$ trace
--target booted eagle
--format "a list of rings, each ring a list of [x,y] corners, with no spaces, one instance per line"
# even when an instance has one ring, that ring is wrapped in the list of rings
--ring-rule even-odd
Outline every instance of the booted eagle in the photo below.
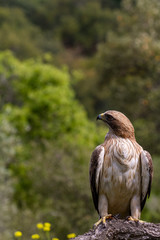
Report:
[[[150,196],[152,177],[153,171],[151,155],[146,151],[136,142],[133,125],[125,115],[117,111],[110,110],[100,115],[96,118],[105,122],[109,126],[109,131],[106,136],[104,142],[95,149],[92,154],[90,164],[90,184],[94,205],[100,217],[105,223],[105,219],[111,214],[115,215],[119,214],[123,218],[129,216],[133,219],[140,219],[141,212],[145,204],[147,196]]]

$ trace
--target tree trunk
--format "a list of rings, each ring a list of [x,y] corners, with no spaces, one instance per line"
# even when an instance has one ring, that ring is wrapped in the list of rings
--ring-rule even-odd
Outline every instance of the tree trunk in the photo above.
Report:
[[[102,222],[96,227],[90,230],[86,233],[82,235],[77,236],[74,240],[113,240],[111,239],[118,240],[130,240],[134,239],[135,240],[143,240],[150,239],[148,240],[156,239],[160,239],[160,224],[156,224],[152,223],[137,221],[128,220],[120,219],[113,218],[112,220],[107,220],[105,226]]]

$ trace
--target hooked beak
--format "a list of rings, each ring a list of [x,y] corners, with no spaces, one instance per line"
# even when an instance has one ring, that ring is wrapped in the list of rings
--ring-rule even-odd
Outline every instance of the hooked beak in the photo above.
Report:
[[[106,121],[106,120],[103,113],[101,115],[100,113],[97,117],[97,120],[101,120]]]

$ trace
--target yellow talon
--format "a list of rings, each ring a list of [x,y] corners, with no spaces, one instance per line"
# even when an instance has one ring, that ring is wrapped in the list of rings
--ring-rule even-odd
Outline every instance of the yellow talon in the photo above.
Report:
[[[132,221],[143,223],[145,222],[136,218],[134,218],[131,216],[129,216],[127,220]]]
[[[96,227],[102,222],[102,218],[93,225]]]
[[[105,226],[106,220],[112,219],[112,214],[108,214],[108,215],[103,217],[102,220],[102,221]]]
[[[131,216],[130,215],[127,219],[127,220],[132,221],[138,221],[138,219],[134,218]]]
[[[105,226],[106,224],[106,220],[111,219],[112,219],[112,214],[109,214],[103,217],[97,222],[93,225],[96,227],[102,222]]]

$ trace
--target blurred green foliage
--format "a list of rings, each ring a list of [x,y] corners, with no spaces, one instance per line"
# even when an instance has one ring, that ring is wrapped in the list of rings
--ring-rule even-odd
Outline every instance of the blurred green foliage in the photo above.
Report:
[[[154,165],[154,177],[151,197],[143,211],[142,218],[148,221],[160,222],[159,169],[160,147],[159,124],[160,86],[159,82],[160,68],[160,23],[159,19],[160,11],[160,4],[158,0],[143,0],[139,1],[125,0],[87,0],[83,1],[73,0],[27,0],[0,0],[0,51],[0,69],[0,169],[1,175],[0,179],[1,203],[0,238],[7,240],[11,239],[14,231],[18,229],[23,232],[24,240],[34,233],[36,223],[48,221],[53,223],[55,235],[64,240],[67,233],[72,232],[79,234],[88,230],[98,218],[97,214],[93,207],[89,186],[88,172],[90,155],[94,148],[103,141],[107,128],[97,127],[93,121],[98,114],[108,109],[120,110],[128,116],[135,126],[137,141],[153,155]]]
[[[9,49],[15,52],[17,56],[18,56],[22,58],[31,56],[31,52],[33,57],[34,56],[38,56],[38,54],[41,54],[41,50],[37,48],[40,43],[39,39],[41,38],[41,34],[39,30],[34,26],[30,24],[30,23],[21,9],[15,8],[11,8],[13,9],[1,7],[0,8],[0,50]]]
[[[60,70],[48,64],[42,64],[40,61],[28,60],[22,63],[18,60],[9,52],[0,53],[0,84],[3,88],[1,112],[0,116],[12,126],[15,130],[15,134],[20,140],[20,146],[13,145],[14,155],[7,164],[10,171],[15,179],[13,196],[13,200],[19,210],[24,212],[25,210],[30,209],[42,220],[44,218],[50,221],[55,221],[56,233],[63,238],[67,232],[74,231],[78,233],[86,230],[92,225],[93,221],[92,217],[94,213],[89,189],[88,174],[89,159],[92,150],[104,136],[104,134],[101,129],[97,130],[95,125],[89,121],[83,108],[76,100],[70,85],[70,76],[67,69]],[[9,100],[5,97],[9,90],[3,86],[10,85],[10,96],[13,96]],[[32,229],[33,220],[30,219],[30,231],[27,232],[27,236],[32,233]],[[20,222],[23,229],[23,218]],[[25,225],[27,220],[24,218]]]

